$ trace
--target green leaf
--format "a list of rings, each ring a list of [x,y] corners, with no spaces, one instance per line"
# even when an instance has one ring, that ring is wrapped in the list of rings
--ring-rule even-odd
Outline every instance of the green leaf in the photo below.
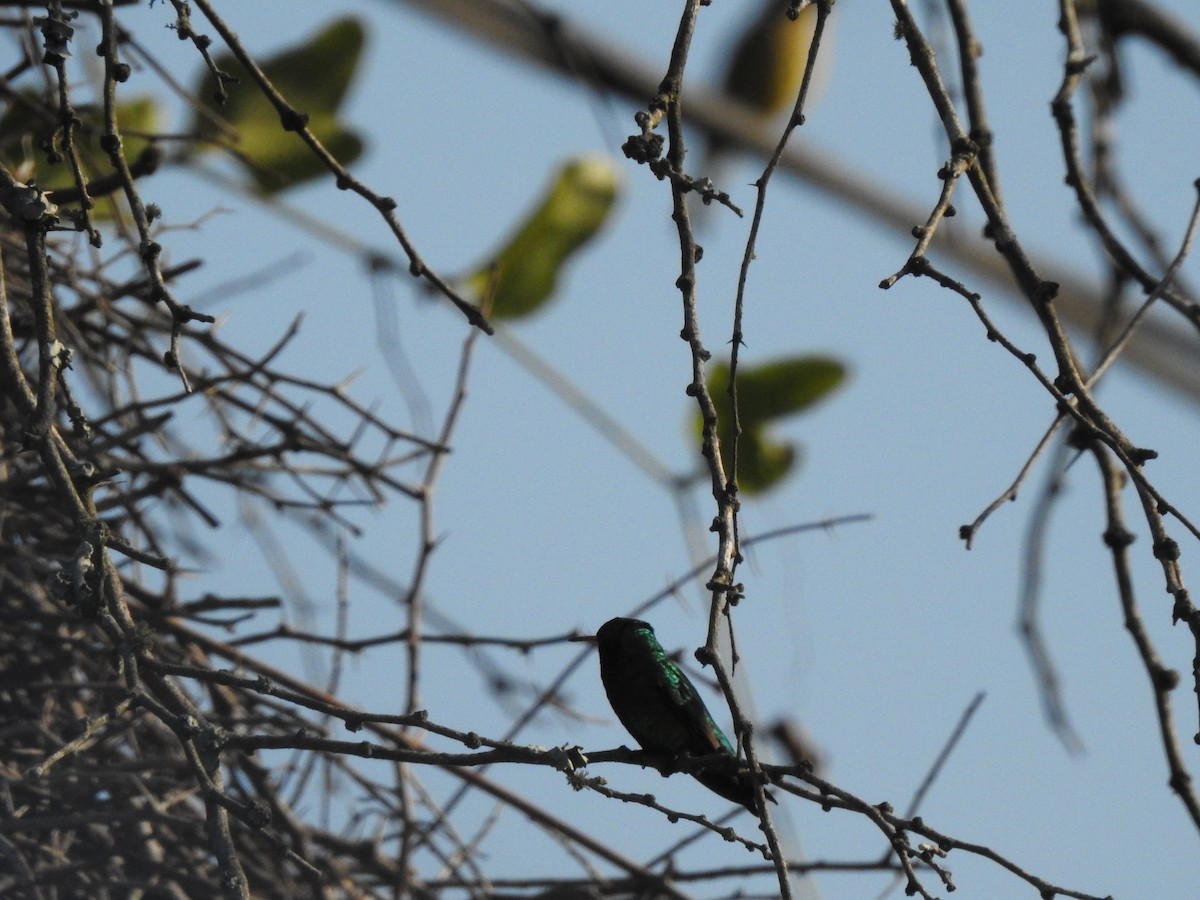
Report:
[[[738,375],[738,408],[742,433],[738,442],[738,463],[737,478],[740,489],[749,495],[760,494],[776,485],[795,468],[800,452],[794,444],[772,439],[767,426],[771,422],[804,411],[836,389],[845,379],[845,366],[832,358],[820,356],[796,356],[773,361],[753,368],[741,366]],[[732,418],[728,388],[730,368],[728,362],[713,365],[708,374],[708,387],[718,414],[718,430],[723,462],[727,472],[731,474]],[[694,418],[696,433],[702,435],[702,421],[698,413]]]
[[[206,150],[233,139],[238,157],[261,192],[270,194],[317,177],[328,170],[298,136],[284,129],[278,112],[244,68],[229,54],[215,60],[219,69],[239,79],[223,86],[228,98],[223,105],[215,101],[221,86],[209,70],[196,90],[207,109],[196,114],[191,129],[201,140],[194,149]],[[361,155],[365,146],[361,138],[338,121],[338,112],[360,63],[365,37],[364,29],[357,19],[346,17],[333,22],[306,43],[284,51],[259,64],[265,75],[291,106],[307,118],[308,127],[341,164],[348,165]]]
[[[791,442],[772,441],[764,429],[755,428],[744,432],[738,443],[738,482],[740,490],[747,495],[762,494],[783,480],[796,464],[799,451]],[[723,452],[727,453],[726,445],[723,440]]]
[[[553,294],[565,262],[598,232],[608,217],[619,193],[619,172],[607,157],[583,156],[569,160],[557,173],[543,198],[490,261],[475,271],[466,281],[466,289],[481,306],[490,301],[489,317],[496,320],[519,318],[529,315],[544,307]]]
[[[27,102],[14,101],[0,121],[0,162],[23,181],[35,180],[42,189],[52,191],[75,188],[75,182],[69,161],[64,157],[52,164],[44,150],[53,135],[55,153],[62,153],[61,134],[56,133],[56,124],[35,113],[41,101],[32,94],[26,94]],[[117,126],[122,138],[122,149],[127,163],[133,165],[152,141],[147,136],[159,131],[160,111],[155,99],[149,96],[136,96],[116,105]],[[94,105],[84,104],[74,109],[81,119],[74,135],[74,145],[86,179],[90,183],[115,174],[107,155],[99,146],[99,137],[105,130],[103,109]],[[111,204],[123,199],[123,193],[118,190],[97,199],[91,216],[97,219],[111,218],[114,212]]]
[[[737,388],[739,417],[744,428],[801,412],[826,396],[843,382],[846,373],[842,364],[832,358],[817,356],[805,356],[782,359],[752,368],[740,367]],[[730,368],[726,362],[714,365],[708,378],[709,388],[721,418],[730,415],[728,388]]]

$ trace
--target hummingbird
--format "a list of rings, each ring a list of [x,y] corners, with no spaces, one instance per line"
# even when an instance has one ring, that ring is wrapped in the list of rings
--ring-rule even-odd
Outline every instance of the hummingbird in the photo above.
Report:
[[[669,658],[658,641],[652,626],[641,620],[618,617],[607,621],[596,634],[602,679],[609,702],[618,718],[645,751],[667,757],[726,755],[736,759],[736,749],[713,719],[693,684],[676,663]],[[753,777],[748,772],[698,771],[692,775],[712,791],[755,812]]]

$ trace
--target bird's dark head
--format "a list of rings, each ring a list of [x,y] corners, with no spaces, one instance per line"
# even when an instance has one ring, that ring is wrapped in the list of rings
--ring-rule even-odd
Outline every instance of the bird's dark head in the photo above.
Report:
[[[607,620],[594,635],[576,635],[569,638],[573,642],[594,644],[600,652],[600,659],[613,659],[634,647],[658,647],[658,641],[654,636],[654,627],[640,619],[628,619],[619,617]]]
[[[578,635],[569,639],[573,641],[591,643],[598,646],[602,653],[606,651],[615,649],[620,646],[631,636],[639,631],[646,631],[653,636],[654,628],[644,621],[632,618],[616,617],[606,622],[595,635]]]
[[[607,648],[615,648],[620,646],[633,634],[640,631],[647,631],[653,636],[653,627],[644,621],[630,618],[616,617],[606,622],[597,632],[596,641],[602,653]]]

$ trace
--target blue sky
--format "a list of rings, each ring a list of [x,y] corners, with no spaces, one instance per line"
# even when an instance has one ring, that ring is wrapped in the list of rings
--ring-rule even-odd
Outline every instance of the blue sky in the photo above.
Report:
[[[804,445],[804,469],[778,493],[744,506],[746,532],[865,512],[872,521],[758,546],[740,573],[748,595],[736,613],[745,685],[759,721],[796,716],[825,750],[832,781],[868,800],[904,807],[972,696],[988,696],[921,812],[939,830],[991,846],[1030,871],[1066,888],[1121,897],[1191,898],[1200,879],[1196,832],[1169,791],[1146,678],[1126,633],[1102,541],[1101,492],[1090,460],[1074,465],[1047,537],[1043,623],[1086,754],[1069,756],[1044,724],[1032,675],[1014,627],[1024,539],[1044,469],[986,524],[968,553],[956,533],[1009,484],[1052,417],[1053,402],[1022,367],[987,339],[967,304],[924,280],[877,288],[907,257],[913,239],[781,176],[774,183],[749,285],[745,362],[816,351],[843,359],[852,375],[838,395],[780,430]],[[371,23],[366,61],[345,115],[370,143],[354,174],[399,202],[397,213],[429,264],[445,273],[463,272],[487,256],[568,155],[608,151],[623,171],[624,195],[610,229],[572,265],[554,306],[513,331],[626,427],[674,472],[694,466],[674,237],[667,188],[618,154],[636,108],[486,49],[399,2],[267,0],[227,6],[228,21],[252,50],[266,55],[350,11]],[[655,593],[692,566],[671,498],[498,347],[485,339],[477,349],[467,404],[437,497],[440,546],[429,579],[429,603],[485,634],[515,636],[593,629]],[[172,258],[220,258],[191,280],[188,301],[268,264],[286,264],[264,287],[210,299],[226,339],[248,349],[268,346],[299,311],[306,323],[288,361],[310,376],[339,379],[361,368],[354,395],[408,424],[410,413],[377,346],[376,299],[361,263],[241,196],[169,171],[147,183],[145,195],[177,223],[215,216],[162,238]],[[1056,3],[973,4],[1004,192],[1020,240],[1071,273],[1102,273],[1068,190],[1049,105],[1062,75]],[[824,93],[797,136],[929,208],[936,199],[945,142],[885,3],[839,2]],[[1118,120],[1122,173],[1169,245],[1182,237],[1200,168],[1197,87],[1146,47],[1128,47],[1129,104]],[[1160,451],[1149,476],[1182,510],[1200,510],[1195,468],[1197,406],[1119,365],[1100,396],[1134,442]],[[402,279],[386,283],[403,354],[439,419],[450,396],[465,323]],[[641,859],[685,833],[646,810],[618,808],[593,794],[574,794],[555,773],[513,769],[491,773]],[[665,68],[680,4],[559,2],[543,5]],[[430,651],[425,699],[434,720],[498,737],[509,719],[453,650]],[[1186,677],[1175,698],[1186,759],[1197,766],[1187,633],[1170,627],[1170,607],[1143,528],[1134,547],[1141,610],[1165,660]],[[699,293],[705,341],[715,352],[725,346],[746,223],[721,215],[704,236]],[[787,800],[780,811],[810,859],[862,859],[882,852],[882,838],[860,819]],[[607,708],[594,664],[568,685],[587,722],[546,715],[520,739],[601,749],[630,742]],[[405,581],[417,538],[414,509],[401,503],[364,517],[354,549]],[[396,252],[380,219],[359,199],[321,183],[285,199],[373,248]],[[214,538],[222,559],[196,581],[252,595],[278,590],[230,506],[228,532]],[[355,662],[346,695],[372,711],[398,710],[403,662],[398,650]],[[618,766],[595,766],[616,788],[653,791],[667,805],[719,815],[712,797],[689,781]],[[692,650],[703,641],[706,599],[696,585],[649,615],[667,648]],[[948,860],[963,898],[1032,897],[1035,892],[995,866],[955,852]],[[744,5],[726,0],[703,12],[690,72],[711,79]],[[293,545],[315,621],[329,623],[336,583],[328,557]],[[1016,344],[1046,357],[1046,344],[1019,303],[980,283],[989,313]],[[182,77],[200,68],[185,46],[156,30],[170,16],[162,3],[126,17]],[[386,632],[402,623],[396,604],[358,585],[351,613],[356,633]],[[512,819],[487,845],[498,870],[524,873],[533,867],[522,822]],[[886,878],[822,876],[815,890],[830,900],[877,895]],[[559,647],[506,661],[519,676],[548,679],[576,649]],[[691,861],[744,863],[745,853],[710,840]],[[982,222],[972,200],[960,192],[956,229],[974,235]],[[748,159],[728,174],[748,208],[756,169]],[[552,872],[568,867],[550,848],[541,857]],[[712,515],[712,498],[696,495],[701,523]],[[1185,569],[1196,553],[1179,528]],[[1187,0],[1161,4],[1186,17]]]

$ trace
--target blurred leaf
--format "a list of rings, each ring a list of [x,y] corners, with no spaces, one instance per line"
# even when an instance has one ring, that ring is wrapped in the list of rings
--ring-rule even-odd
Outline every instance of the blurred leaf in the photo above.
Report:
[[[75,182],[69,161],[65,157],[51,164],[44,149],[53,135],[55,153],[62,154],[61,136],[54,133],[56,124],[37,114],[42,102],[32,94],[24,94],[29,102],[14,101],[0,120],[0,162],[22,182],[35,179],[42,189],[50,191],[74,189]],[[146,135],[158,132],[160,119],[158,103],[150,96],[136,96],[116,106],[117,127],[122,137],[122,148],[127,162],[132,165],[152,142]],[[106,153],[100,149],[98,139],[105,129],[102,107],[81,104],[75,110],[82,122],[74,135],[75,148],[86,179],[91,183],[115,174]],[[119,191],[97,199],[92,218],[112,218],[114,198],[124,196]]]
[[[569,257],[594,236],[605,222],[616,200],[620,186],[618,170],[608,158],[595,156],[573,158],[559,170],[545,196],[496,255],[468,278],[466,288],[480,304],[491,294],[490,317],[495,320],[520,318],[539,310],[553,294],[562,268]]]
[[[738,483],[741,490],[750,495],[762,493],[776,485],[794,469],[800,451],[793,443],[773,440],[766,426],[772,421],[804,411],[836,389],[845,379],[845,366],[832,358],[816,356],[782,358],[754,368],[740,367],[738,377],[738,403],[740,423],[743,430],[738,442]],[[728,390],[730,368],[728,363],[717,363],[709,370],[708,385],[718,416],[718,432],[724,464],[728,473],[731,467],[732,419]],[[702,422],[698,414],[693,419],[697,435],[702,433]]]
[[[778,484],[793,468],[799,452],[793,443],[773,441],[763,428],[753,428],[743,432],[738,444],[738,484],[741,491],[748,495],[761,494]],[[728,466],[729,443],[722,438],[722,449]]]
[[[845,378],[845,370],[841,363],[829,357],[808,356],[787,358],[752,368],[743,367],[739,370],[737,387],[739,415],[743,428],[800,412],[814,404],[839,386]],[[709,377],[709,388],[721,418],[729,416],[729,363],[718,363],[712,367]]]
[[[802,81],[815,31],[817,12],[815,3],[806,6],[795,20],[785,14],[786,4],[781,0],[774,0],[770,3],[759,3],[758,17],[751,22],[730,54],[722,84],[724,92],[768,116],[773,116],[792,106]]]
[[[222,55],[216,60],[218,68],[239,80],[223,86],[228,98],[222,106],[215,99],[221,87],[209,70],[195,91],[208,108],[194,117],[191,131],[203,139],[194,146],[194,150],[214,149],[214,141],[228,140],[228,132],[219,125],[222,121],[234,132],[238,156],[261,191],[269,194],[317,177],[328,170],[298,137],[284,130],[277,111],[245,70],[231,55]],[[359,66],[366,32],[357,19],[346,17],[333,22],[306,43],[280,53],[259,64],[266,76],[292,107],[308,117],[308,128],[344,166],[353,162],[363,153],[364,143],[356,133],[343,127],[338,120],[339,109]]]

